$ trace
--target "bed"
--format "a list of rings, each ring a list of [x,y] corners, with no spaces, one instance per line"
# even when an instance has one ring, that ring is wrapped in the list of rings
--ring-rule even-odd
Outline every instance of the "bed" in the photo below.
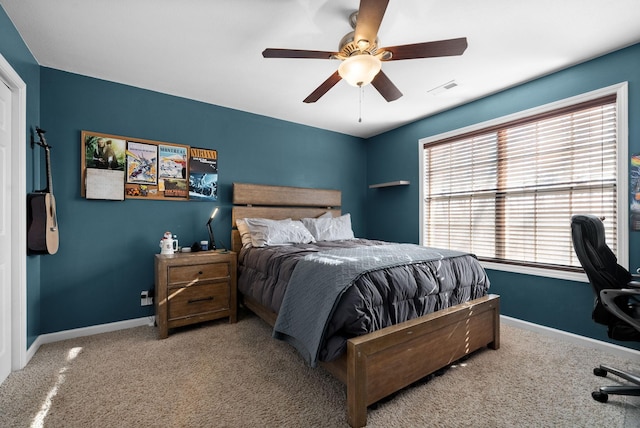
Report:
[[[419,304],[419,315],[406,313],[414,310],[390,310],[404,315],[400,316],[385,314],[371,332],[347,331],[331,319],[325,327],[316,355],[300,353],[313,366],[318,359],[320,365],[345,384],[347,392],[347,419],[351,427],[366,426],[368,406],[393,393],[483,347],[499,349],[499,296],[488,294],[488,283],[482,281],[483,270],[467,260],[472,256],[438,250],[439,260],[390,265],[380,270],[373,268],[361,276],[342,292],[330,315],[335,318],[343,302],[351,300],[348,293],[363,293],[356,291],[362,279],[370,289],[378,271],[378,277],[394,277],[390,272],[396,269],[420,269],[428,275],[433,269],[430,264],[436,262],[440,268],[451,262],[456,275],[469,265],[474,278],[473,284],[437,294],[436,303]],[[278,338],[284,312],[288,314],[287,299],[278,291],[269,291],[265,296],[258,285],[269,275],[255,272],[261,260],[270,267],[267,271],[276,272],[279,279],[270,283],[286,282],[298,274],[309,255],[333,255],[342,251],[350,252],[352,243],[358,243],[358,251],[373,251],[376,259],[381,258],[374,251],[403,250],[403,245],[355,239],[344,248],[342,243],[328,243],[320,242],[296,245],[255,248],[243,244],[239,231],[235,227],[237,219],[255,218],[280,220],[285,219],[310,219],[327,216],[338,218],[347,217],[341,213],[341,194],[338,190],[233,183],[232,234],[232,249],[239,253],[238,268],[238,287],[243,305],[274,327],[274,336]],[[297,341],[289,341],[300,350],[308,348],[298,346]],[[368,325],[363,328],[372,330],[371,323],[359,323]],[[337,339],[332,341],[332,334],[337,332]],[[366,305],[354,311],[361,313]],[[421,246],[414,251],[428,250]],[[408,282],[413,283],[419,280],[411,278]],[[397,308],[396,303],[385,306]]]

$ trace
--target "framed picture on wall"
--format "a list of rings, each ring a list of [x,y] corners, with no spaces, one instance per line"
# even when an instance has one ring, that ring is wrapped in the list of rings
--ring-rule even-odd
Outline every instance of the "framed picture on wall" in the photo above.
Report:
[[[631,196],[630,213],[630,229],[633,231],[640,231],[640,154],[634,154],[631,156],[630,181]]]

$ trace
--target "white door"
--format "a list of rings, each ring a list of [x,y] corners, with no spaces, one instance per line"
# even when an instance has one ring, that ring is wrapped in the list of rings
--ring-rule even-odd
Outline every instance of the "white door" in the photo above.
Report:
[[[11,236],[11,165],[11,103],[12,95],[8,87],[0,79],[0,384],[4,381],[11,371],[12,356],[11,347],[12,340],[11,333],[11,322],[12,318],[11,309],[11,254],[10,250]]]

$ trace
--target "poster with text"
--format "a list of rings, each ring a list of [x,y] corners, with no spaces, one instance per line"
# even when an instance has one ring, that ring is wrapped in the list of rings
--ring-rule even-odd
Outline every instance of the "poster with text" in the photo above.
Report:
[[[158,179],[159,190],[164,191],[164,197],[188,198],[187,177],[187,165],[188,147],[184,146],[168,145],[158,145],[159,154],[158,167],[159,168]]]
[[[218,193],[218,166],[217,151],[215,150],[191,147],[189,159],[189,199],[199,201],[217,201]]]
[[[157,185],[157,169],[158,147],[157,145],[128,141],[126,154],[127,162],[127,183],[133,183],[151,185]]]

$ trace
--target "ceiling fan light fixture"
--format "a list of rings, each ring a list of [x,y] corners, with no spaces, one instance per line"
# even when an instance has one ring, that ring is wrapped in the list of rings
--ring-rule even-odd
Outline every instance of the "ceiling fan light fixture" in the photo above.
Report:
[[[381,69],[381,61],[375,56],[367,54],[358,54],[350,57],[342,61],[338,69],[339,76],[347,81],[350,85],[358,87],[364,86],[370,83],[375,77]]]

